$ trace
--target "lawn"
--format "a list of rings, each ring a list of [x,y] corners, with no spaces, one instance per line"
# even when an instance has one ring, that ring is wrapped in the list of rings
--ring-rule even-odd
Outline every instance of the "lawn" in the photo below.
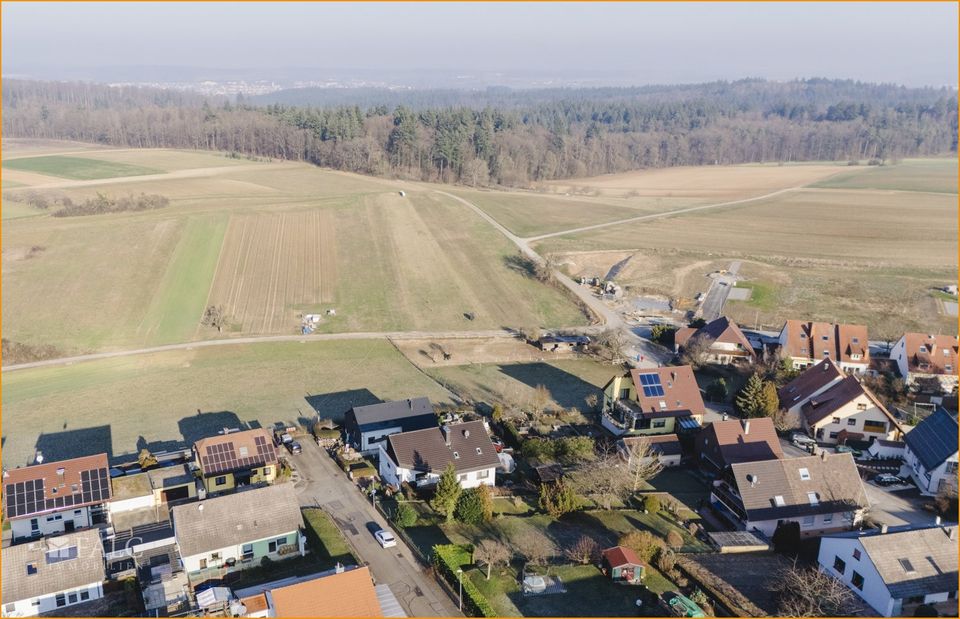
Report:
[[[848,189],[869,189],[947,193],[957,194],[958,185],[957,180],[958,164],[957,159],[908,159],[900,163],[882,166],[859,166],[828,179],[815,183],[813,187]]]
[[[162,169],[109,161],[91,158],[59,155],[51,155],[3,160],[2,168],[36,173],[74,180],[87,180],[131,176],[137,176],[164,173]]]
[[[99,360],[67,366],[21,370],[3,375],[3,465],[10,467],[27,464],[39,448],[50,461],[105,451],[113,458],[132,457],[145,445],[157,451],[187,444],[226,428],[256,423],[266,427],[278,421],[292,423],[319,414],[339,420],[350,405],[425,395],[435,402],[447,402],[447,393],[408,362],[387,342],[380,339],[343,342],[265,343],[171,351],[138,356]]]
[[[751,296],[747,301],[728,300],[728,303],[741,303],[750,307],[769,311],[776,307],[778,298],[777,293],[773,285],[763,282],[738,281],[735,286],[737,288],[751,289]]]
[[[306,533],[312,555],[324,565],[321,569],[328,569],[333,567],[338,563],[345,565],[358,563],[342,533],[328,513],[318,508],[308,508],[303,510],[303,514],[306,525]]]

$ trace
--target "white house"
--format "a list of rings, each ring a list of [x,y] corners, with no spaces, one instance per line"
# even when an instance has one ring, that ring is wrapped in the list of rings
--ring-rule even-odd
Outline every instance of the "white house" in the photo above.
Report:
[[[839,366],[833,359],[827,358],[808,368],[798,376],[778,390],[780,408],[795,416],[798,420],[803,406],[811,399],[842,381],[846,376]]]
[[[501,462],[481,420],[463,423],[390,435],[384,443],[380,445],[379,470],[382,480],[397,488],[404,482],[419,486],[435,484],[446,467],[451,463],[455,466],[460,484],[464,489],[482,485],[495,486],[495,471]]]
[[[917,528],[905,527],[877,529],[825,536],[821,540],[818,561],[820,570],[840,580],[883,617],[912,616],[919,604],[943,605],[943,616],[956,616],[958,585],[958,547],[956,526]]]
[[[906,443],[902,441],[891,441],[882,439],[878,439],[871,443],[867,451],[868,455],[872,458],[877,459],[904,459]]]
[[[736,323],[731,321],[726,316],[721,316],[698,329],[687,327],[677,330],[674,336],[674,351],[680,354],[688,347],[699,341],[703,342],[703,356],[707,362],[719,364],[752,363],[756,362],[756,354],[751,343],[746,338]]]
[[[956,419],[943,408],[939,408],[904,436],[905,446],[904,466],[922,492],[928,495],[935,495],[942,489],[950,487],[957,488],[958,480],[958,424]]]
[[[848,440],[871,440],[876,439],[897,440],[903,436],[903,430],[898,421],[869,389],[863,386],[858,378],[852,375],[844,378],[806,401],[800,408],[801,413],[800,418],[803,429],[821,443],[833,444],[842,443]],[[806,372],[820,373],[819,368],[813,367]]]
[[[437,417],[428,398],[419,397],[410,399],[386,402],[370,405],[353,407],[346,412],[343,425],[346,442],[365,455],[376,455],[388,435],[438,427]]]
[[[778,337],[782,357],[790,359],[795,370],[807,368],[826,358],[834,360],[843,370],[853,373],[863,373],[868,369],[870,362],[867,326],[787,320]]]
[[[3,499],[5,514],[11,525],[13,541],[72,532],[106,521],[104,505],[112,499],[111,481],[108,473],[109,467],[106,453],[63,461],[46,463],[8,470],[3,472]]]
[[[302,532],[303,522],[298,501],[292,483],[279,483],[274,485],[241,491],[211,499],[176,506],[171,509],[174,532],[185,572],[192,576],[207,570],[218,575],[260,565],[262,559],[280,560],[305,555],[305,538]]]
[[[67,607],[103,597],[103,582],[106,576],[103,552],[99,530],[88,530],[55,537],[49,537],[12,546],[2,549],[2,617],[26,617],[63,609]]]
[[[711,504],[739,530],[759,531],[770,538],[781,523],[791,521],[799,523],[802,536],[811,536],[851,529],[861,521],[865,510],[869,505],[861,479],[850,453],[830,454],[822,451],[820,455],[735,463],[730,466],[722,478],[714,483],[710,498]]]
[[[896,362],[901,376],[909,385],[918,385],[926,389],[936,386],[933,390],[948,394],[955,389],[958,382],[958,337],[953,335],[937,335],[917,333],[905,333],[892,348],[890,358]]]

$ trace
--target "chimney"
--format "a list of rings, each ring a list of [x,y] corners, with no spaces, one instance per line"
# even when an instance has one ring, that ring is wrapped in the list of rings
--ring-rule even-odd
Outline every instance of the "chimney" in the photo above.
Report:
[[[445,425],[441,427],[441,431],[444,437],[445,444],[448,446],[451,444],[450,437],[449,426]]]
[[[204,507],[203,503],[200,503],[198,506],[198,511],[203,511]]]
[[[469,428],[465,430],[463,430],[463,434],[464,438],[469,438],[470,434]]]
[[[35,463],[39,465],[43,463],[44,457],[41,451],[37,450],[35,458]]]
[[[743,421],[743,431],[744,435],[748,435],[749,433],[750,427],[750,423],[749,419]]]
[[[888,525],[886,524],[882,524],[880,528],[880,534],[887,534],[888,530]]]
[[[940,516],[936,516],[935,521],[935,525],[939,526],[941,523],[941,518]]]

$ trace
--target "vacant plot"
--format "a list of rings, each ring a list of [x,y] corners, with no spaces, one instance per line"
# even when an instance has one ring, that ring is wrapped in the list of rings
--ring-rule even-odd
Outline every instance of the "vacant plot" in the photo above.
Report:
[[[857,167],[816,183],[812,187],[844,189],[866,189],[950,193],[957,194],[958,164],[957,159],[916,159],[906,160],[897,164],[881,166]]]
[[[948,195],[922,194],[905,195],[865,191],[798,190],[754,203],[649,222],[629,224],[547,241],[537,245],[545,251],[597,249],[666,248],[708,252],[721,256],[742,257],[776,257],[788,264],[829,262],[836,265],[941,267],[956,263],[956,199]]]
[[[61,155],[51,155],[49,156],[28,157],[3,160],[2,165],[4,169],[19,170],[74,180],[87,180],[163,173],[161,169],[146,167],[91,158]]]
[[[446,401],[447,393],[413,366],[387,342],[379,340],[343,342],[275,343],[203,348],[89,362],[69,366],[17,371],[3,375],[3,464],[9,467],[27,463],[39,447],[50,461],[87,453],[134,454],[143,446],[159,449],[186,443],[228,427],[259,423],[266,426],[277,421],[297,422],[317,414],[339,420],[349,406],[384,399],[426,396],[437,403]]]
[[[337,265],[334,223],[332,215],[327,211],[314,211],[232,216],[210,295],[210,305],[223,305],[231,322],[243,333],[274,333],[294,330],[299,324],[296,309],[312,309],[335,300]]]
[[[649,196],[725,199],[731,200],[759,195],[786,188],[803,186],[845,170],[842,166],[823,164],[795,164],[791,165],[750,165],[683,167],[654,169],[588,178],[552,181],[546,185],[559,191],[585,193],[592,192],[599,195],[624,197],[637,196]]]
[[[394,344],[410,361],[419,367],[425,368],[490,363],[551,361],[572,358],[574,353],[560,353],[543,351],[519,338],[505,337],[487,337],[485,338],[473,338],[395,339]]]

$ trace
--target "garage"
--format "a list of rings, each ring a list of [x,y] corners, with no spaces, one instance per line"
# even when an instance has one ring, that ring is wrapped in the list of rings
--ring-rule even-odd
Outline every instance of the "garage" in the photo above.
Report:
[[[190,498],[190,486],[182,486],[162,491],[161,495],[163,503],[167,503]]]

